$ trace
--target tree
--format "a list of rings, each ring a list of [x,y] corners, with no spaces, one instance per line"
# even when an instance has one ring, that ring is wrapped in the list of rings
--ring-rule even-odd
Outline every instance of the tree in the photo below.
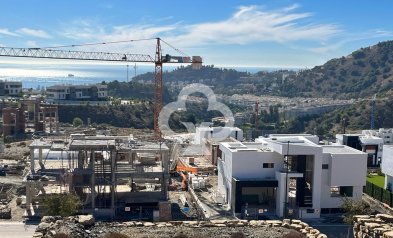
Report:
[[[52,194],[47,197],[47,198],[43,200],[44,215],[51,216],[55,216],[59,215],[64,217],[73,215],[77,212],[81,205],[79,198],[75,195],[71,194]]]
[[[83,125],[83,120],[81,118],[77,117],[76,116],[73,120],[73,125],[74,127],[78,127]]]
[[[362,200],[354,200],[347,197],[343,197],[343,203],[341,207],[344,211],[344,222],[351,224],[353,223],[353,216],[358,215],[367,215],[371,214],[372,211],[369,204]]]

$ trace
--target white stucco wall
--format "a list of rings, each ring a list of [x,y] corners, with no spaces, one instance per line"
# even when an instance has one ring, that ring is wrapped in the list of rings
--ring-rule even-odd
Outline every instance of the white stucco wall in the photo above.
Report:
[[[383,152],[384,150],[381,167],[383,173],[393,177],[393,145],[384,145],[383,148]]]
[[[275,177],[275,171],[283,168],[283,158],[276,153],[272,152],[248,151],[239,151],[233,153],[232,157],[233,161],[233,177],[240,179],[246,179],[250,178],[257,179],[265,179],[263,178],[272,179]],[[263,168],[263,163],[274,163],[274,168]]]
[[[236,127],[197,127],[196,130],[194,139],[196,144],[200,144],[203,143],[204,139],[216,138],[218,139],[220,138],[225,139],[231,137],[241,141],[243,140],[243,131],[240,129]],[[224,134],[228,136],[222,137],[220,137]]]
[[[383,148],[383,154],[381,168],[382,171],[385,175],[385,188],[389,187],[388,186],[388,184],[392,184],[392,189],[393,187],[393,145],[384,145]]]
[[[355,154],[332,154],[330,164],[329,170],[331,174],[330,175],[330,186],[363,186],[366,184],[367,164],[367,154],[363,153],[359,153]]]

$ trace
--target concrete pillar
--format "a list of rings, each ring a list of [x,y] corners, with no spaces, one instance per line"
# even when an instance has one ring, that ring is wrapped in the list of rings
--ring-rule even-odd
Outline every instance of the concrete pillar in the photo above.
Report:
[[[284,215],[284,206],[286,193],[285,188],[286,177],[285,173],[276,172],[276,179],[278,180],[278,184],[276,196],[276,215],[280,217],[283,217]],[[288,185],[287,190],[289,187]]]
[[[49,130],[51,134],[53,132],[52,127],[52,113],[53,112],[49,111]]]
[[[56,111],[55,114],[55,127],[56,133],[59,133],[59,122],[58,115],[58,111]]]
[[[32,185],[28,182],[24,185],[26,185],[26,209],[29,210],[30,210],[30,205],[32,201],[31,192],[31,186],[29,185]]]
[[[94,151],[91,151],[91,158],[90,156],[91,162],[92,173],[91,178],[91,189],[92,205],[92,209],[95,209],[95,155]]]
[[[162,151],[163,174],[163,178],[161,184],[161,188],[163,195],[163,199],[168,199],[168,192],[169,168],[169,160],[168,151],[164,151],[163,153]]]
[[[40,148],[39,149],[39,164],[42,170],[43,168],[44,170],[44,165],[42,161],[43,157],[43,151],[42,150],[44,149]]]
[[[36,173],[35,172],[35,166],[34,153],[35,149],[34,148],[30,148],[30,169],[32,174]]]
[[[115,167],[117,159],[117,153],[115,153],[115,156],[110,156],[111,160],[111,208],[113,212],[114,214],[115,212],[115,179],[116,179],[115,172]],[[111,155],[113,154],[111,150]]]

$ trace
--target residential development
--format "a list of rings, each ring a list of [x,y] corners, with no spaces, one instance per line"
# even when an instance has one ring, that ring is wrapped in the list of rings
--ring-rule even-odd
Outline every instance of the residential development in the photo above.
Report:
[[[91,101],[98,100],[105,100],[108,96],[107,85],[99,84],[95,84],[93,85],[57,85],[51,86],[46,88],[46,92],[47,100],[51,101],[52,100],[93,100]]]

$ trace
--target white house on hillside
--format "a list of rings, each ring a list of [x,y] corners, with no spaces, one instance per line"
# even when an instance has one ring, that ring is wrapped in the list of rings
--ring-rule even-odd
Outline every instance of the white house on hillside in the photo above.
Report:
[[[275,215],[283,217],[285,210],[294,217],[305,218],[319,218],[321,213],[331,213],[338,212],[342,202],[342,197],[346,196],[355,199],[361,199],[363,186],[366,182],[367,164],[367,154],[344,145],[318,145],[307,139],[306,136],[276,135],[269,138],[257,138],[255,142],[221,142],[219,148],[221,156],[218,160],[218,195],[231,209],[234,214],[238,217],[253,210],[266,215]],[[288,209],[285,209],[285,204],[288,204]]]
[[[198,127],[196,128],[195,139],[195,144],[200,144],[204,143],[204,140],[211,139],[223,140],[230,137],[240,141],[243,140],[243,133],[242,129],[235,127]]]
[[[368,131],[362,131],[366,134],[336,134],[336,144],[346,145],[352,148],[365,152],[367,155],[367,167],[379,167],[382,159],[382,155],[384,140],[379,137],[369,133],[365,133]]]
[[[382,172],[385,174],[385,189],[392,191],[393,187],[392,188],[393,180],[393,145],[384,145],[383,148],[384,151],[383,156],[381,167]]]

